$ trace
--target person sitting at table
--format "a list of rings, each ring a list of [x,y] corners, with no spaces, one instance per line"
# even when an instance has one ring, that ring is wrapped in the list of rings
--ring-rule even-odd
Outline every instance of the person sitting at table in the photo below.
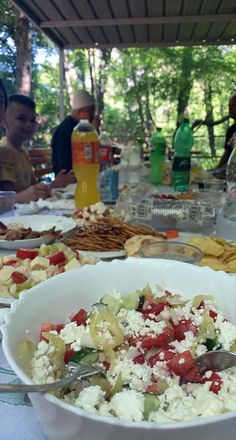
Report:
[[[16,191],[16,202],[21,203],[26,203],[33,200],[33,201],[50,196],[51,188],[64,187],[73,180],[72,173],[66,173],[63,170],[50,185],[37,182],[27,149],[24,147],[24,143],[32,138],[34,134],[36,125],[36,106],[33,100],[27,96],[15,94],[9,97],[5,117],[6,136],[3,137],[0,142],[0,186],[2,190],[12,191]]]
[[[216,168],[216,174],[221,172],[225,175],[225,169],[232,151],[234,147],[236,144],[236,94],[230,98],[229,103],[229,116],[235,120],[234,124],[230,126],[227,130],[225,138],[224,151],[224,152]]]
[[[60,124],[56,129],[54,133],[51,141],[52,155],[52,160],[53,170],[56,176],[63,168],[69,172],[72,168],[71,135],[73,130],[80,120],[81,112],[88,112],[90,116],[90,122],[98,129],[98,121],[96,116],[95,118],[95,102],[93,97],[86,90],[80,90],[73,93],[72,106],[71,114],[66,117]]]

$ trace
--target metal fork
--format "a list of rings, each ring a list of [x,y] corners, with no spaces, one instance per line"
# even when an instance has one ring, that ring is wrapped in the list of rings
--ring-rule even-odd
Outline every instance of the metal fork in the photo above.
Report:
[[[203,373],[208,370],[218,371],[222,371],[228,368],[230,368],[236,366],[236,353],[231,352],[224,350],[219,350],[215,351],[210,351],[205,353],[201,355],[195,359],[196,364],[199,369],[201,373]]]
[[[64,387],[70,384],[76,379],[82,379],[98,374],[104,374],[104,371],[102,369],[72,362],[69,362],[66,367],[67,368],[67,372],[63,379],[52,383],[42,384],[0,384],[0,393],[15,393],[22,392],[26,393],[35,392],[45,392]]]

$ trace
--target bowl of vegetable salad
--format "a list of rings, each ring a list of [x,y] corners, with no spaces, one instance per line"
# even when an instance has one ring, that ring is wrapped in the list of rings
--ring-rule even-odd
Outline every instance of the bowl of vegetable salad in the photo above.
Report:
[[[234,440],[236,421],[236,367],[221,372],[207,371],[202,375],[195,364],[195,358],[206,351],[221,349],[236,351],[236,280],[224,273],[176,261],[131,258],[123,261],[100,262],[93,266],[84,266],[80,270],[60,274],[31,289],[31,295],[23,293],[8,315],[3,330],[3,349],[8,362],[22,381],[26,383],[47,383],[56,381],[64,376],[67,362],[83,363],[100,367],[102,373],[82,382],[78,381],[58,392],[30,396],[34,407],[43,429],[49,439],[123,439],[135,440],[148,439],[169,440],[174,435],[181,439],[214,440],[216,431],[219,439]]]

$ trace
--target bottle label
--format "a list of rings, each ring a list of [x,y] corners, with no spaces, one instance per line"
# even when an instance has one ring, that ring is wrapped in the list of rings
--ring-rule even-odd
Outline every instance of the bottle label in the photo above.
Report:
[[[136,204],[131,204],[130,206],[130,210],[131,218],[132,218],[140,220],[151,220],[152,218],[152,202],[151,202],[147,200],[142,200],[140,203]]]
[[[95,164],[99,163],[99,143],[97,142],[78,142],[74,140],[73,139],[72,146],[72,153],[73,163],[76,164]]]
[[[191,161],[190,157],[175,157],[173,163],[173,171],[189,172],[190,170],[191,165]]]
[[[103,202],[108,203],[113,203],[117,200],[118,196],[118,170],[106,169],[100,173],[99,186],[101,198]]]

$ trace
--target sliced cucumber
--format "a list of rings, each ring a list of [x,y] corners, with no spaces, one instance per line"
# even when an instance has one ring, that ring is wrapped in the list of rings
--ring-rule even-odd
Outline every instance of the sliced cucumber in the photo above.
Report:
[[[87,347],[76,352],[71,356],[70,360],[71,362],[80,363],[87,365],[93,365],[97,360],[101,351]]]
[[[94,303],[92,306],[88,315],[88,319],[89,318],[93,319],[92,318],[95,313],[97,314],[98,313],[102,310],[107,310],[108,312],[108,308],[107,305],[100,302],[97,303]]]
[[[144,419],[148,421],[148,420],[150,413],[155,411],[159,408],[160,404],[160,401],[157,395],[149,393],[144,393],[145,400],[144,401]]]
[[[100,301],[101,303],[106,305],[108,308],[109,312],[114,313],[112,314],[117,315],[121,308],[122,304],[122,300],[120,299],[118,299],[110,295],[106,295],[102,297]]]
[[[122,308],[123,308],[127,310],[137,310],[139,306],[140,300],[140,296],[141,292],[140,291],[136,291],[122,298]]]

